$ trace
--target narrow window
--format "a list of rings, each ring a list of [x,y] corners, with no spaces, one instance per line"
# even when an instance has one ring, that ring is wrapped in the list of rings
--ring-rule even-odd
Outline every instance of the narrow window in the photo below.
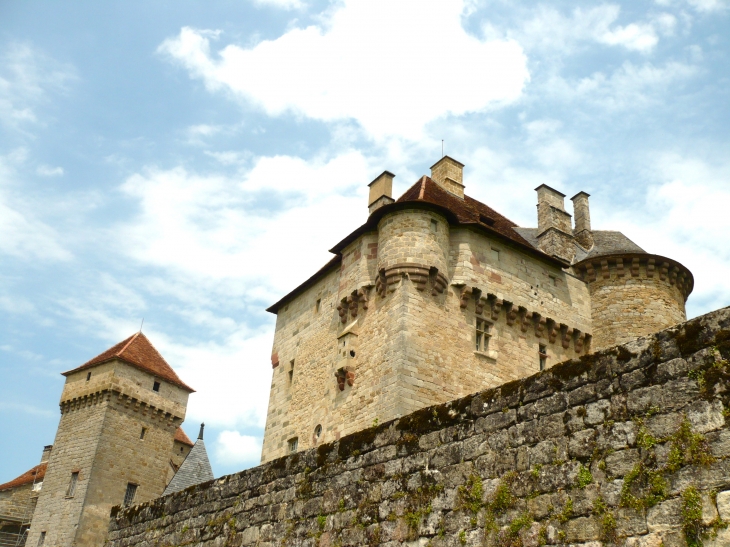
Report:
[[[125,494],[123,505],[127,506],[132,504],[134,500],[138,486],[138,485],[132,483],[128,483]]]
[[[91,372],[88,372],[87,374],[86,381],[89,381],[91,377]]]
[[[319,313],[321,304],[321,299],[317,299],[315,306],[315,313]]]
[[[298,439],[299,438],[295,437],[293,438],[288,440],[287,444],[289,453],[294,453],[297,451],[298,445]]]
[[[489,332],[490,324],[486,321],[482,319],[476,319],[475,340],[475,347],[476,351],[486,352],[488,348],[490,335]]]
[[[40,534],[38,542],[37,547],[43,547],[45,540],[46,536],[46,532],[44,531],[43,530]]]
[[[500,252],[498,249],[492,248],[491,251],[492,259],[495,261],[499,261],[500,259]]]
[[[182,455],[183,451],[183,447],[180,447],[180,452]]]
[[[79,472],[73,472],[71,475],[71,479],[68,486],[66,494],[67,497],[73,497],[75,494],[76,487],[79,475]]]
[[[322,427],[319,423],[315,428],[314,431],[314,435],[315,441],[319,440],[319,439],[321,436],[322,431]]]
[[[434,219],[432,219],[430,225],[431,231],[435,233],[438,232],[438,222]]]
[[[549,277],[553,286],[556,286],[557,284],[557,278],[554,276],[550,275]]]
[[[158,392],[159,392],[160,388],[160,382],[155,381],[153,384],[153,391]]]
[[[547,354],[547,349],[545,345],[541,344],[539,346],[539,368],[541,371],[545,370],[546,366]]]
[[[294,367],[295,360],[291,360],[290,365],[290,370],[288,371],[289,381],[290,385],[293,381]]]
[[[140,440],[143,440],[145,437],[145,433],[146,435],[147,428],[144,427],[141,429]]]

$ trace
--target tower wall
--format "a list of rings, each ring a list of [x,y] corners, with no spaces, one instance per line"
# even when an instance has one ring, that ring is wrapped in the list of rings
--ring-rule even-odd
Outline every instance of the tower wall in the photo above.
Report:
[[[46,532],[45,544],[57,547],[102,545],[106,538],[110,507],[123,503],[128,482],[138,485],[134,503],[146,501],[161,495],[166,485],[167,471],[174,441],[175,430],[184,418],[188,394],[185,390],[120,361],[111,361],[68,375],[60,403],[61,417],[44,482],[28,536],[28,545],[37,545],[40,533]],[[71,474],[79,472],[74,496],[67,495]],[[160,382],[159,393],[152,390],[155,380]]]
[[[591,311],[593,331],[593,349],[597,350],[627,342],[637,337],[647,335],[682,322],[686,320],[685,302],[693,286],[693,275],[683,266],[675,261],[656,255],[633,253],[599,257],[581,262],[575,266],[575,270],[587,284],[591,295]]]

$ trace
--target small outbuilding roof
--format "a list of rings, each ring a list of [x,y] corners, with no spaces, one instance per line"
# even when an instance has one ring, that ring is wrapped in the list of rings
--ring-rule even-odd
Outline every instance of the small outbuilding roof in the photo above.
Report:
[[[0,491],[6,490],[29,484],[40,482],[44,479],[47,467],[47,462],[43,462],[10,481],[0,485]]]

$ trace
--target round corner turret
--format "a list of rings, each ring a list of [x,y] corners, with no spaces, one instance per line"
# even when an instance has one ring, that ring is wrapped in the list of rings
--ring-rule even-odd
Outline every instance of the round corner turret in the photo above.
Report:
[[[627,342],[637,337],[650,334],[682,322],[686,320],[685,303],[693,288],[694,280],[691,272],[679,262],[662,256],[644,253],[620,253],[589,258],[575,264],[573,269],[587,285],[591,296],[592,342],[594,351]]]

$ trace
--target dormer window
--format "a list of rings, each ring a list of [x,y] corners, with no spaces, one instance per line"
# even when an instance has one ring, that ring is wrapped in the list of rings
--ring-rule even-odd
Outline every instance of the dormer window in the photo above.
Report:
[[[153,384],[153,388],[152,386],[153,391],[158,392],[160,391],[160,382],[156,381]]]

